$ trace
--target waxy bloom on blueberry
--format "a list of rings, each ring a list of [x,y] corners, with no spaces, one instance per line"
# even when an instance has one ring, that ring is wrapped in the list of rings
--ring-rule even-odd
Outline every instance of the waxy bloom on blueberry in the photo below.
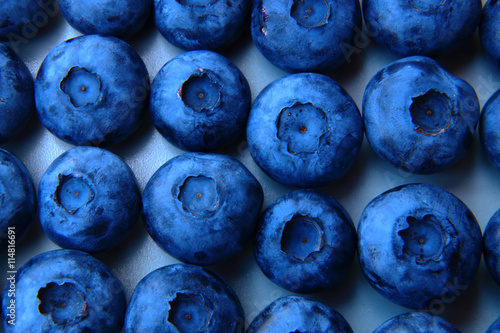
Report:
[[[388,320],[378,327],[373,333],[399,333],[403,332],[422,333],[427,333],[431,332],[438,333],[460,333],[458,329],[442,318],[429,312],[410,312],[396,316]]]
[[[500,2],[497,0],[487,0],[483,8],[482,16],[481,21],[479,27],[479,33],[481,41],[485,51],[494,62],[500,65]]]
[[[479,136],[482,147],[491,163],[500,171],[500,90],[498,90],[489,99],[484,106],[481,114],[479,126]]]

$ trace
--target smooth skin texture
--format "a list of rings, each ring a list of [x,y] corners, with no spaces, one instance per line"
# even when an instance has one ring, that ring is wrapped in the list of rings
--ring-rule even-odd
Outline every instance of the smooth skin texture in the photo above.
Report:
[[[433,310],[433,307],[439,307],[442,296],[451,293],[455,296],[464,292],[470,284],[478,268],[482,250],[482,236],[480,227],[473,214],[462,201],[442,188],[427,184],[409,184],[394,188],[376,197],[365,208],[358,224],[358,253],[362,272],[372,287],[386,298],[397,304],[413,309]]]
[[[39,218],[44,232],[48,238],[63,248],[68,248],[91,252],[97,252],[111,249],[125,240],[138,220],[141,212],[141,197],[135,176],[130,168],[122,159],[110,152],[96,147],[75,147],[60,155],[49,167],[40,180],[39,189]]]
[[[149,96],[149,76],[144,62],[131,46],[123,41],[114,37],[98,35],[84,35],[67,40],[51,50],[41,65],[35,81],[35,99],[37,111],[41,122],[49,131],[60,139],[74,145],[89,145],[96,146],[121,142],[132,134],[138,128],[148,104]]]
[[[479,27],[479,33],[481,41],[485,51],[492,60],[500,66],[500,2],[497,0],[488,0],[485,4],[483,8],[482,16],[481,21]]]
[[[429,174],[438,172],[450,167],[463,158],[471,148],[475,131],[480,115],[479,101],[472,86],[447,72],[433,59],[420,56],[414,56],[395,61],[382,69],[371,79],[365,90],[363,98],[363,113],[366,136],[375,152],[382,158],[395,167],[407,172],[419,174]]]
[[[7,251],[7,246],[9,243],[9,237],[13,232],[8,230],[13,227],[15,238],[15,243],[19,242],[29,230],[37,214],[36,203],[36,197],[32,177],[24,164],[15,156],[6,150],[0,149],[0,248],[2,252]]]
[[[86,253],[73,250],[54,250],[37,255],[18,269],[15,279],[15,313],[16,317],[15,325],[9,325],[8,306],[13,298],[9,296],[10,283],[6,285],[3,294],[2,304],[3,324],[6,333],[37,333],[41,332],[72,333],[88,332],[105,333],[121,333],[126,307],[126,300],[122,284],[104,264]]]
[[[146,23],[152,8],[152,0],[122,0],[118,1],[108,0],[89,0],[85,1],[73,0],[59,0],[59,7],[63,15],[70,25],[76,29],[86,34],[100,34],[109,35],[117,37],[130,36],[139,30]]]
[[[30,72],[20,57],[4,43],[0,43],[0,120],[0,143],[8,140],[23,130],[34,113],[35,109],[34,94],[34,83]]]
[[[41,26],[40,21],[44,22],[43,27],[47,21],[57,13],[55,0],[2,0],[0,3],[0,40],[17,42],[27,38],[31,38],[38,33],[38,31]]]
[[[312,73],[301,73],[289,75],[274,81],[261,91],[252,105],[247,125],[247,142],[252,157],[262,170],[273,179],[284,184],[301,187],[315,187],[329,184],[345,176],[355,161],[363,139],[363,128],[361,116],[355,103],[345,90],[334,80],[324,75]]]
[[[410,312],[396,316],[388,320],[378,327],[373,333],[399,333],[403,332],[420,333],[426,333],[430,332],[437,333],[460,333],[460,331],[451,324],[438,316],[428,312]]]
[[[487,157],[496,168],[500,171],[500,90],[499,90],[493,94],[484,106],[481,114],[479,126],[479,136],[482,147]]]
[[[481,0],[392,0],[363,0],[363,12],[365,21],[379,43],[398,57],[406,57],[416,55],[430,56],[449,53],[470,39],[477,27],[480,21],[482,6]]]
[[[263,212],[256,233],[254,244],[254,251],[257,263],[266,276],[281,287],[296,293],[311,293],[327,289],[340,282],[347,272],[353,261],[356,248],[357,238],[354,225],[347,212],[336,200],[324,193],[314,190],[297,190],[280,197]]]
[[[232,61],[223,56],[211,51],[188,51],[167,62],[157,74],[152,85],[150,103],[150,113],[154,124],[160,133],[171,143],[184,150],[206,152],[227,146],[235,142],[244,132],[251,104],[251,92],[247,81],[241,72]]]
[[[210,269],[186,264],[176,264],[160,268],[150,273],[139,282],[130,300],[125,319],[125,333],[157,332],[166,333],[191,332],[232,333],[244,333],[244,314],[239,299],[229,284]]]

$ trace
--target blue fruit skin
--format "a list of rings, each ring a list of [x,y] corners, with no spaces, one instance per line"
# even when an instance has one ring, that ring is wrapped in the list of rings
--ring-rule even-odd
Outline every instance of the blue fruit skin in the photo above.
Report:
[[[120,332],[123,326],[123,322],[126,309],[126,300],[122,284],[104,264],[86,253],[73,250],[56,250],[43,253],[34,257],[26,263],[16,273],[15,304],[15,325],[7,324],[10,319],[8,310],[9,302],[15,298],[9,296],[10,281],[6,286],[3,293],[3,302],[2,311],[4,328],[6,333],[37,333],[41,332],[68,333],[86,332],[107,333]],[[59,324],[54,323],[52,313],[48,312],[42,315],[40,306],[46,305],[40,298],[40,291],[49,287],[72,286],[74,293],[70,295],[63,295],[62,303],[67,303],[58,309],[64,314],[71,312],[80,313],[79,317],[72,316],[62,317],[57,316]],[[69,296],[84,301],[76,306]],[[61,323],[68,320],[66,324]]]
[[[118,37],[131,35],[139,30],[146,22],[149,16],[152,6],[152,0],[124,0],[120,1],[100,0],[83,1],[73,0],[59,0],[59,6],[63,15],[71,26],[85,34],[101,34],[114,36]]]
[[[462,293],[470,284],[479,264],[482,250],[482,237],[480,228],[472,212],[454,195],[434,185],[422,184],[410,184],[397,187],[378,196],[367,205],[363,212],[358,225],[358,249],[359,259],[363,273],[372,287],[392,302],[413,309],[432,309],[433,301],[440,300],[444,295]],[[414,220],[427,222],[438,230],[442,246],[437,248],[433,255],[422,258],[409,251],[407,242],[416,241],[419,236],[406,241],[404,235],[416,229],[410,229]],[[436,239],[428,241],[423,238],[423,244],[436,245]]]
[[[385,322],[372,333],[397,333],[401,332],[424,333],[430,332],[439,333],[459,333],[461,332],[448,322],[440,317],[427,312],[411,312],[403,314],[394,317]]]
[[[482,14],[481,21],[479,27],[479,31],[480,39],[485,50],[489,57],[495,62],[500,65],[500,3],[496,0],[488,0],[484,6]]]
[[[44,20],[53,15],[56,7],[55,0],[2,0],[0,3],[0,40],[16,41],[20,39],[27,38],[27,34],[23,34],[23,28],[26,28],[26,32],[31,38],[36,33],[40,25],[37,21],[42,19]]]
[[[484,246],[483,250],[484,256],[484,260],[489,271],[495,280],[500,284],[500,208],[491,218],[488,223],[484,232]]]
[[[288,332],[311,332],[334,333],[353,333],[352,329],[342,315],[323,303],[314,300],[299,296],[286,296],[278,299],[269,304],[252,322],[245,333],[262,333],[267,332],[271,333]]]
[[[6,141],[18,133],[25,127],[35,110],[33,79],[30,72],[22,60],[6,45],[0,42],[0,119],[3,119],[0,123],[0,142]]]
[[[15,241],[19,242],[29,229],[33,222],[36,216],[36,196],[31,175],[22,162],[12,154],[0,148],[0,247],[4,252],[9,242],[9,228],[13,227],[15,231]]]
[[[479,125],[479,136],[482,147],[491,163],[500,171],[500,97],[500,90],[499,90],[493,94],[484,106],[481,115]]]
[[[142,60],[131,46],[119,39],[113,37],[97,35],[86,35],[70,39],[60,44],[50,51],[39,69],[35,83],[35,99],[37,111],[42,124],[53,134],[59,138],[74,145],[96,145],[118,143],[132,134],[138,127],[148,103],[149,79],[147,70]],[[63,89],[65,81],[71,71],[82,67],[99,79],[100,85],[99,93],[96,100],[85,105],[75,106],[70,97]]]
[[[246,27],[250,13],[251,7],[251,0],[185,0],[181,1],[173,0],[154,0],[154,17],[155,23],[159,31],[171,44],[182,49],[189,50],[197,50],[201,49],[212,50],[220,49],[229,45],[235,41],[242,33]]]
[[[500,331],[500,317],[499,317],[490,325],[485,333],[499,333]]]
[[[326,20],[318,24],[311,24],[311,28],[300,24],[291,14],[294,3],[300,3],[300,0],[258,0],[253,3],[251,22],[251,33],[256,46],[265,57],[276,66],[288,72],[322,72],[333,69],[346,61],[348,56],[346,52],[354,44],[354,39],[357,33],[361,33],[362,20],[359,0],[343,0],[339,1],[327,0],[323,2],[316,3],[317,8],[312,9],[325,13]]]
[[[153,122],[157,129],[168,141],[184,150],[193,151],[209,151],[229,145],[237,140],[245,128],[251,103],[251,92],[247,81],[239,69],[228,59],[212,51],[190,51],[176,57],[164,65],[154,79],[151,90],[150,111]],[[192,108],[183,101],[184,84],[191,78],[198,78],[204,73],[209,76],[212,85],[220,87],[220,96],[216,105],[210,108],[205,108],[199,111]]]
[[[453,165],[465,156],[471,147],[475,130],[480,116],[479,102],[473,88],[466,82],[448,73],[435,61],[427,57],[415,56],[395,61],[378,72],[369,82],[363,95],[363,112],[366,137],[377,154],[392,165],[405,171],[418,174],[436,173]],[[423,107],[417,117],[412,115],[412,109],[418,105],[425,106],[420,99],[430,95],[438,95],[447,102],[430,109],[433,116],[443,117],[448,122],[435,123],[436,127],[425,129],[428,120]]]
[[[49,167],[41,178],[39,186],[39,217],[44,232],[53,242],[62,247],[91,252],[103,251],[115,247],[127,237],[140,216],[141,208],[141,195],[134,174],[128,165],[117,156],[103,149],[94,147],[75,147],[60,155]],[[82,203],[80,207],[70,207],[61,202],[61,193],[65,189],[61,186],[71,177],[82,180],[91,188],[93,195],[90,199]]]
[[[247,139],[250,152],[254,160],[270,177],[279,182],[290,185],[302,187],[313,187],[325,185],[343,177],[354,163],[363,139],[363,126],[361,116],[355,103],[345,90],[334,80],[324,75],[311,73],[291,74],[275,81],[262,90],[252,105],[247,125]],[[298,152],[290,151],[290,147],[299,144],[303,141],[298,134],[300,130],[301,123],[297,123],[295,128],[286,130],[286,134],[299,136],[296,140],[284,140],[279,137],[279,120],[285,113],[287,108],[293,107],[297,103],[307,105],[311,104],[323,113],[324,118],[317,117],[313,114],[304,116],[304,121],[311,121],[315,119],[322,125],[316,143],[307,149],[302,149]]]
[[[186,264],[176,264],[160,268],[150,273],[139,282],[133,294],[128,306],[125,319],[125,333],[156,332],[174,333],[180,332],[171,321],[169,315],[172,309],[172,302],[180,295],[188,295],[201,302],[204,306],[202,315],[210,314],[210,320],[208,326],[202,331],[217,333],[244,333],[244,314],[239,299],[229,284],[210,269]],[[197,313],[189,313],[194,317]]]
[[[209,265],[223,262],[241,252],[251,239],[256,225],[263,201],[263,191],[261,186],[252,174],[237,160],[229,156],[216,154],[186,153],[170,160],[161,167],[150,179],[143,193],[143,206],[144,222],[148,232],[156,243],[165,251],[174,257],[184,262],[199,265]],[[180,196],[187,179],[205,177],[211,179],[216,186],[217,196],[209,208],[195,213],[185,208]]]
[[[266,276],[274,282],[287,290],[300,293],[311,293],[327,289],[338,283],[346,274],[353,261],[357,243],[357,237],[354,225],[347,212],[335,199],[321,192],[313,190],[297,190],[279,198],[268,207],[263,213],[256,232],[254,250],[257,263]],[[310,253],[305,259],[300,259],[284,250],[282,246],[286,224],[297,215],[315,221],[321,229],[322,237],[321,248],[317,251]]]
[[[449,53],[470,39],[477,27],[480,21],[482,6],[481,0],[471,0],[463,1],[459,0],[441,1],[411,0],[392,0],[388,1],[376,0],[363,0],[363,11],[365,22],[373,32],[377,41],[392,53],[399,57],[405,57],[415,55],[422,55],[429,56],[440,54]]]

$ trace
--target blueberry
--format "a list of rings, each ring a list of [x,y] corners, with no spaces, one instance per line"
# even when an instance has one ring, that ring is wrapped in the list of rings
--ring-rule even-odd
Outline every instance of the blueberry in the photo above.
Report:
[[[297,333],[301,332],[320,333],[353,333],[352,329],[342,315],[323,303],[303,297],[297,296],[286,296],[278,299],[269,304],[252,322],[245,333],[267,333],[290,332]]]
[[[17,55],[17,54],[4,44],[0,42],[0,119],[3,119],[0,123],[0,142],[7,140],[18,133],[25,127],[35,110],[34,95],[34,86],[33,79],[30,72],[24,63]]]
[[[466,42],[474,33],[480,21],[482,6],[481,0],[448,0],[363,0],[363,12],[366,23],[370,28],[378,42],[392,53],[400,57],[415,55],[423,55],[430,56],[450,52]]]
[[[347,58],[346,50],[353,44],[356,33],[361,33],[362,22],[360,5],[358,0],[258,0],[253,2],[251,21],[251,33],[256,46],[265,57],[276,66],[288,72],[326,71],[334,68],[345,62]]]
[[[15,235],[15,241],[19,242],[29,229],[33,222],[36,216],[36,197],[32,179],[29,172],[21,161],[13,155],[7,151],[0,149],[0,249],[4,252],[8,245],[13,243],[8,241]]]
[[[444,296],[448,302],[451,294],[455,298],[465,291],[470,284],[480,262],[482,246],[481,230],[473,214],[462,201],[442,188],[426,184],[410,184],[394,188],[378,196],[367,205],[363,212],[358,225],[358,249],[359,259],[363,273],[373,288],[393,302],[414,309],[433,309]]]
[[[162,249],[183,262],[200,265],[208,265],[223,262],[241,252],[252,237],[263,202],[263,191],[258,181],[239,161],[227,155],[194,153],[187,153],[169,160],[153,175],[147,184],[143,194],[143,209],[145,226],[152,238]]]
[[[411,312],[403,314],[394,317],[385,322],[372,333],[398,333],[402,332],[421,333],[426,333],[430,332],[437,333],[460,333],[458,329],[445,320],[431,313],[425,312]]]
[[[500,331],[500,317],[499,317],[490,325],[485,333],[499,333]]]
[[[450,167],[464,157],[471,147],[476,126],[480,117],[479,103],[475,91],[469,84],[445,71],[436,61],[426,57],[414,56],[395,61],[382,69],[368,83],[363,98],[363,112],[366,135],[369,142],[377,154],[392,165],[405,171],[420,174],[434,173]]]
[[[479,136],[482,147],[488,158],[497,169],[500,170],[500,128],[500,90],[497,90],[490,98],[484,106],[481,115],[479,125]]]
[[[152,0],[123,0],[119,1],[99,0],[90,0],[86,1],[72,0],[59,0],[59,6],[63,15],[71,26],[85,34],[101,34],[110,35],[118,37],[131,35],[139,30],[146,22],[149,16],[152,6]]]
[[[117,38],[98,35],[86,35],[67,40],[50,51],[39,69],[35,83],[35,101],[39,117],[43,125],[58,138],[75,145],[98,145],[106,143],[116,143],[122,141],[134,132],[138,126],[148,103],[149,78],[147,70],[142,60],[130,45]]]
[[[13,42],[17,42],[21,40],[26,40],[27,37],[32,37],[37,34],[39,28],[44,25],[49,18],[55,16],[57,12],[57,5],[55,0],[2,0],[0,3],[0,40],[8,40]],[[43,21],[43,25],[39,23]]]
[[[31,259],[20,268],[15,276],[11,275],[4,290],[2,311],[4,328],[6,333],[33,333],[37,332],[66,333],[88,332],[107,333],[120,332],[123,326],[123,322],[126,309],[126,300],[122,284],[104,264],[86,253],[74,250],[56,250],[40,254]],[[12,316],[8,306],[15,300],[15,314]],[[13,282],[15,286],[15,296],[9,291]]]
[[[172,44],[182,49],[189,50],[203,49],[212,50],[220,49],[229,45],[235,41],[242,33],[245,30],[251,8],[251,0],[154,0],[154,18],[156,26],[162,35]]]
[[[489,271],[496,281],[500,284],[500,208],[491,218],[488,223],[484,232],[484,260]]]
[[[238,68],[228,59],[212,51],[191,51],[179,55],[164,65],[155,78],[152,85],[151,94],[150,111],[153,122],[162,135],[170,142],[184,150],[193,151],[208,151],[228,145],[236,141],[244,130],[251,103],[251,95],[248,82]]]
[[[363,126],[361,116],[355,103],[345,90],[334,80],[324,75],[311,73],[303,73],[286,76],[273,82],[260,92],[252,106],[247,125],[247,139],[250,152],[256,163],[273,179],[285,184],[303,187],[321,186],[342,178],[348,171],[354,162],[362,142],[363,134]]]
[[[237,296],[228,283],[212,271],[206,268],[183,264],[176,264],[160,268],[150,273],[139,282],[133,294],[128,306],[125,319],[125,333],[140,332],[163,332],[168,333],[181,332],[244,333],[244,313]]]
[[[488,0],[485,4],[483,10],[481,20],[479,27],[479,32],[480,38],[486,52],[493,61],[500,65],[500,41],[499,37],[500,31],[500,3],[496,0]]]
[[[313,190],[297,190],[279,198],[266,209],[257,228],[254,251],[257,263],[268,278],[285,289],[295,292],[304,293],[310,293],[324,290],[336,284],[344,277],[353,261],[356,248],[357,237],[353,223],[345,209],[333,198],[321,192]]]
[[[103,149],[94,147],[75,147],[60,155],[49,167],[40,180],[39,189],[39,215],[41,224],[46,236],[61,247],[93,252],[108,250],[118,245],[127,237],[140,215],[141,207],[140,192],[134,174],[127,164],[117,156]]]

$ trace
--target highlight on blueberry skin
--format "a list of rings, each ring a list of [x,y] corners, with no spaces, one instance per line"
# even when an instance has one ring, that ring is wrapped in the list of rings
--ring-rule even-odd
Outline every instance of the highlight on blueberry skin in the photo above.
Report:
[[[391,0],[387,1],[379,0],[363,0],[363,11],[365,22],[370,28],[378,42],[392,53],[399,57],[418,55],[430,56],[449,53],[469,40],[475,32],[481,17],[482,4],[481,0]]]
[[[46,22],[56,15],[58,11],[56,0],[2,0],[0,3],[0,40],[7,41],[17,41],[20,39],[26,39],[26,35],[32,37],[37,34],[39,29],[46,24]],[[40,20],[43,20],[44,24],[39,24]]]
[[[141,210],[141,197],[135,176],[130,168],[122,159],[108,151],[95,147],[75,147],[60,155],[49,167],[41,178],[39,186],[39,216],[41,225],[48,238],[61,247],[93,252],[109,250],[124,241],[139,218]]]
[[[274,65],[288,72],[323,72],[334,68],[344,63],[348,57],[347,49],[352,48],[357,33],[361,33],[362,21],[360,4],[358,0],[258,0],[253,2],[251,21],[251,32],[254,43],[262,54]]]
[[[34,93],[34,83],[30,72],[20,57],[4,43],[0,43],[0,117],[2,120],[0,123],[0,142],[6,141],[22,131],[30,120],[35,110]]]
[[[376,197],[365,208],[358,224],[358,255],[363,274],[373,288],[385,297],[395,303],[413,309],[422,309],[431,310],[441,305],[445,296],[447,302],[460,296],[468,287],[479,266],[482,249],[482,234],[478,223],[473,214],[462,201],[442,188],[426,184],[409,184],[394,188]]]
[[[152,8],[152,0],[123,0],[119,1],[97,0],[86,1],[70,0],[59,0],[59,7],[63,15],[71,26],[85,34],[101,34],[119,37],[129,36],[140,30],[147,20]]]
[[[149,76],[143,61],[131,46],[118,38],[99,35],[84,35],[67,40],[51,50],[41,65],[35,81],[35,99],[37,112],[41,122],[50,132],[62,140],[75,145],[89,145],[96,146],[121,142],[128,137],[138,128],[148,104],[149,96]]]
[[[185,50],[217,50],[228,46],[234,42],[243,32],[247,26],[251,8],[251,0],[154,0],[154,18],[156,26],[165,39],[175,46]]]
[[[485,263],[490,273],[497,283],[498,282],[500,285],[500,209],[495,212],[495,213],[491,218],[488,223],[484,231],[484,246],[483,250]]]
[[[500,29],[500,3],[496,0],[488,0],[485,4],[483,8],[482,16],[481,21],[479,27],[479,33],[480,39],[485,51],[492,60],[500,66],[500,40],[498,36]]]
[[[361,116],[355,103],[345,90],[334,80],[324,75],[312,73],[300,73],[283,77],[269,84],[257,97],[252,106],[247,125],[247,142],[252,157],[264,172],[279,183],[302,187],[314,187],[329,184],[345,176],[355,161],[363,139],[363,126]]]
[[[500,317],[499,317],[489,326],[485,333],[499,333],[500,331]]]
[[[18,243],[28,231],[36,217],[36,196],[32,178],[29,172],[23,163],[11,153],[0,148],[0,248],[5,252],[10,239],[15,235],[15,242]]]
[[[353,261],[357,242],[356,230],[348,213],[336,200],[324,193],[314,190],[297,190],[279,198],[268,207],[262,215],[256,232],[254,244],[254,251],[257,263],[266,276],[281,287],[297,293],[312,293],[327,289],[340,282],[346,274]]]
[[[366,136],[375,152],[387,162],[404,171],[419,174],[429,174],[438,172],[450,167],[463,158],[471,148],[475,131],[480,115],[479,102],[475,91],[469,84],[445,71],[435,60],[420,56],[413,56],[396,61],[381,69],[368,83],[363,96],[363,113]]]
[[[373,333],[397,333],[402,332],[425,333],[432,332],[455,333],[460,333],[460,331],[447,321],[429,312],[410,312],[396,316],[388,320],[378,327]]]
[[[15,275],[15,308],[15,325],[8,322],[13,319],[8,307],[13,298],[9,290],[11,281],[8,282],[3,292],[2,306],[3,324],[6,333],[49,332],[79,332],[118,333],[122,331],[126,307],[126,300],[122,284],[104,264],[86,253],[74,250],[54,250],[37,255],[21,266]]]
[[[481,115],[479,125],[479,136],[482,148],[487,157],[496,168],[500,171],[500,90],[499,90],[493,94],[484,106]]]
[[[318,301],[299,296],[285,296],[274,301],[261,311],[248,327],[246,333],[285,332],[311,332],[334,333],[352,333],[353,331],[349,324],[342,315],[328,306]]]
[[[173,158],[164,164],[151,178],[147,184],[143,194],[143,212],[146,229],[157,245],[175,258],[189,264],[209,265],[223,262],[240,253],[251,240],[263,202],[263,190],[256,178],[237,160],[227,155],[196,153],[187,153]]]
[[[211,151],[234,143],[244,131],[251,103],[251,92],[247,81],[239,69],[227,58],[214,52],[202,50],[183,53],[166,63],[158,73],[155,78],[152,85],[150,103],[150,113],[154,124],[160,133],[171,143],[182,149],[190,151]]]
[[[128,306],[125,319],[125,333],[154,332],[193,332],[244,333],[244,314],[239,299],[229,284],[210,269],[186,264],[175,264],[160,268],[150,273],[139,282],[133,294]]]

